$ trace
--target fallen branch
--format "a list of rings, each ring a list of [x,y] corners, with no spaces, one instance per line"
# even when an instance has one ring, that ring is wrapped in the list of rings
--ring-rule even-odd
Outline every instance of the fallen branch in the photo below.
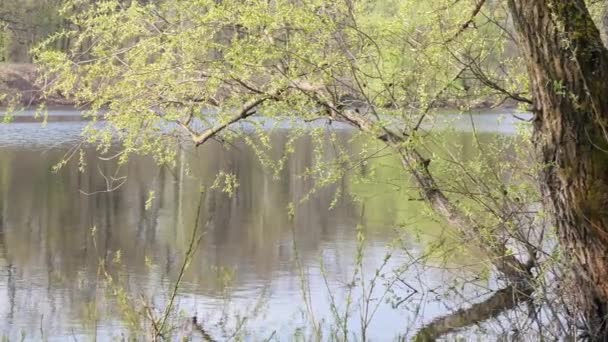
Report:
[[[453,313],[437,318],[418,331],[413,340],[417,342],[428,342],[433,341],[442,336],[473,324],[493,318],[508,310],[513,309],[523,302],[530,301],[533,290],[531,286],[523,284],[516,284],[497,291],[490,297],[484,301],[473,305],[466,309],[461,309]]]

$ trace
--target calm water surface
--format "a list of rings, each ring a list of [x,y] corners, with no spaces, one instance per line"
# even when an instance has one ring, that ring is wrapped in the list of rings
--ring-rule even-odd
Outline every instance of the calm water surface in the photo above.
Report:
[[[469,282],[471,298],[478,298],[484,292],[469,279],[478,268],[472,256],[454,250],[447,261],[406,267],[432,243],[442,241],[450,248],[450,235],[420,214],[422,207],[388,184],[405,183],[407,178],[387,166],[384,183],[366,184],[355,181],[353,175],[312,195],[308,201],[300,203],[315,183],[302,175],[313,162],[315,144],[302,137],[278,178],[262,167],[252,151],[241,142],[228,149],[212,142],[194,152],[183,152],[175,169],[159,168],[148,158],[135,158],[119,170],[113,162],[101,161],[92,152],[86,156],[87,171],[79,172],[77,163],[70,163],[56,175],[50,171],[75,142],[84,123],[73,120],[46,124],[20,122],[0,126],[0,337],[34,340],[110,340],[131,335],[120,299],[114,295],[99,267],[103,261],[118,286],[139,305],[143,302],[162,310],[176,279],[194,227],[200,186],[211,187],[219,170],[236,174],[239,186],[233,196],[218,190],[208,190],[202,197],[201,226],[206,231],[185,277],[176,302],[186,330],[193,315],[216,340],[227,340],[238,327],[250,340],[261,340],[271,336],[277,340],[287,340],[310,327],[309,311],[327,332],[333,321],[330,303],[331,293],[343,309],[357,254],[357,228],[366,234],[362,278],[370,280],[390,249],[392,257],[381,273],[388,279],[401,271],[395,293],[383,298],[399,305],[381,304],[369,328],[369,337],[378,341],[409,337],[424,324],[472,299],[434,290],[455,282]],[[477,130],[495,133],[513,133],[513,118],[498,126],[496,114],[477,118]],[[105,190],[108,175],[129,176],[125,184],[112,193],[85,194]],[[458,139],[466,145],[471,139],[469,118],[455,119]],[[358,308],[354,304],[349,328],[356,332],[360,328]],[[287,139],[283,131],[273,136],[273,145],[282,146]],[[380,284],[372,296],[374,306],[384,289]],[[338,188],[345,196],[330,210]],[[339,138],[347,143],[352,131],[339,131]],[[288,214],[288,203],[297,203],[293,219]],[[354,289],[353,298],[357,304],[362,290]],[[303,298],[303,288],[309,293],[308,306]],[[241,326],[237,317],[249,317]],[[155,199],[146,205],[152,191]],[[351,193],[362,200],[352,201]],[[326,153],[331,158],[332,151],[328,146]],[[357,144],[350,144],[353,153]]]

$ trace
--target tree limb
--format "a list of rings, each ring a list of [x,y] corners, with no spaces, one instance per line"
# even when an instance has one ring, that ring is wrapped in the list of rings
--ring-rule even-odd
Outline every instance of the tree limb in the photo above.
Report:
[[[516,284],[497,291],[490,297],[483,302],[477,303],[466,309],[462,309],[455,312],[438,318],[434,320],[420,329],[413,339],[413,341],[420,342],[433,341],[442,336],[473,324],[493,318],[508,310],[512,309],[525,301],[530,301],[533,290],[532,286]]]
[[[461,34],[472,25],[474,21],[476,16],[478,15],[486,1],[487,0],[482,0],[477,3],[477,4],[468,20],[460,26],[459,30],[451,37],[447,39],[444,43],[447,44],[451,43],[453,41]]]
[[[528,282],[532,277],[529,266],[519,260],[509,252],[505,244],[496,236],[483,230],[476,222],[462,212],[441,190],[429,169],[429,160],[425,159],[417,150],[407,144],[408,137],[401,136],[384,126],[379,127],[372,121],[366,117],[357,110],[343,109],[338,110],[336,105],[332,104],[320,91],[321,87],[307,84],[294,84],[298,89],[318,102],[320,106],[327,109],[333,118],[342,119],[361,131],[375,136],[397,152],[404,168],[412,174],[419,187],[422,196],[433,210],[459,231],[465,240],[475,242],[477,247],[485,251],[489,256],[494,267],[513,283]]]

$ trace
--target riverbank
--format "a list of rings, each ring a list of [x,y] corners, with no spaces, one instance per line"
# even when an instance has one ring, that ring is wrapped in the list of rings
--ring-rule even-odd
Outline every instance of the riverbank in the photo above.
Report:
[[[54,94],[43,99],[42,88],[36,81],[38,74],[37,68],[34,64],[18,63],[0,63],[0,107],[4,107],[14,105],[27,106],[36,106],[43,103],[49,106],[73,106],[74,103],[59,94]]]
[[[60,94],[53,94],[49,96],[43,97],[41,85],[37,83],[37,79],[38,73],[36,65],[25,63],[0,63],[0,107],[5,107],[13,105],[18,105],[28,107],[36,106],[44,103],[49,107],[72,107],[76,104],[71,100]],[[505,101],[501,100],[497,104],[495,100],[489,99],[467,104],[473,109],[485,111],[498,108],[503,110],[508,109],[512,110],[516,107],[517,103],[511,100]],[[458,101],[437,101],[436,107],[447,110],[451,112],[456,111],[464,105]]]

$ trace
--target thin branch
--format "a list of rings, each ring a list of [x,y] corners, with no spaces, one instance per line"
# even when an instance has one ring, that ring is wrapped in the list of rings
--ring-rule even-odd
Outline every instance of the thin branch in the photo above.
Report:
[[[185,125],[180,125],[189,131],[196,146],[200,146],[220,132],[229,126],[243,119],[250,117],[256,113],[255,108],[266,101],[272,98],[272,97],[265,96],[248,102],[243,107],[239,113],[231,118],[227,121],[215,127],[211,128],[207,130],[201,134],[194,134],[190,127]]]
[[[461,34],[473,24],[476,17],[478,15],[486,1],[487,0],[481,0],[476,6],[473,11],[470,17],[466,22],[462,24],[457,32],[451,37],[447,39],[444,43],[447,44],[451,43],[453,41]]]
[[[165,309],[156,333],[157,337],[162,336],[164,328],[170,313],[173,307],[178,290],[186,270],[203,236],[201,233],[198,238],[196,237],[199,230],[199,222],[202,208],[204,192],[201,192],[192,234],[188,248],[186,252],[184,261],[181,266],[179,274],[174,286],[169,302]],[[211,218],[207,221],[210,222]]]

